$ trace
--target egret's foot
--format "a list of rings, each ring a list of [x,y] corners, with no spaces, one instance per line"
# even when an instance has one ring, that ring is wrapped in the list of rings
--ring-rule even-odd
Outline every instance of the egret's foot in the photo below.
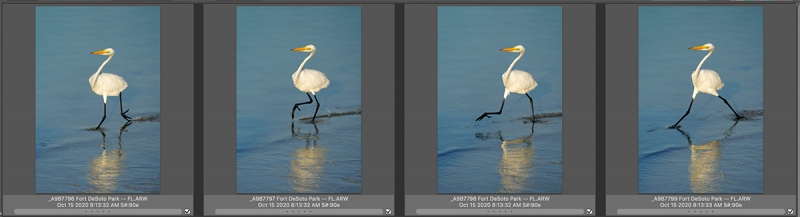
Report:
[[[681,127],[678,125],[673,125],[668,127],[670,129],[677,129]]]
[[[745,117],[743,116],[739,116],[737,115],[735,120],[745,119]]]
[[[294,105],[291,115],[292,119],[294,119],[295,110],[296,111],[300,111],[300,109],[298,105]]]
[[[476,121],[480,121],[485,117],[490,118],[492,117],[486,114],[484,114],[482,115],[478,118],[477,117]]]
[[[126,111],[121,113],[121,115],[125,120],[130,121],[133,119],[125,114],[130,110],[128,108]]]

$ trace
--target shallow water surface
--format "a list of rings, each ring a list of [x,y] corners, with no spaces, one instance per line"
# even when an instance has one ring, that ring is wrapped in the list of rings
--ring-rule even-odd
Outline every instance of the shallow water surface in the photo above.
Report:
[[[37,6],[36,14],[36,193],[160,193],[160,7]],[[128,84],[122,95],[123,107],[134,121],[127,124],[120,114],[120,97],[108,97],[107,116],[100,130],[93,130],[103,117],[103,97],[94,93],[90,87],[88,79],[109,56],[90,55],[89,52],[112,47],[116,52],[113,58],[102,71],[122,76]]]
[[[562,193],[562,180],[561,59],[562,55],[561,7],[481,7],[439,6],[438,21],[438,193]],[[511,47],[516,45],[525,45],[526,52],[513,68],[531,73],[539,85],[529,93],[533,100],[537,118],[532,130],[530,102],[526,96],[514,93],[510,94],[500,115],[494,115],[479,122],[474,121],[485,112],[495,112],[500,108],[504,89],[501,77],[511,63],[520,54],[499,52],[500,48]]]
[[[299,7],[277,6],[243,6],[237,8],[237,142],[237,193],[361,193],[361,18],[360,7]],[[311,122],[317,102],[300,106],[293,120],[291,116],[293,104],[309,101],[307,96],[293,85],[291,76],[310,53],[290,52],[291,48],[314,44],[318,50],[303,68],[315,69],[323,72],[330,81],[330,85],[315,94],[320,104],[315,123]]]
[[[638,128],[639,166],[639,193],[763,193],[763,52],[763,13],[761,7],[639,7],[639,124]],[[708,51],[688,51],[688,47],[712,43],[716,49],[701,68],[716,70],[725,85],[719,92],[744,119],[736,121],[734,114],[722,100],[709,94],[699,93],[693,103],[690,114],[680,122],[679,129],[668,128],[684,115],[690,103],[693,88],[691,74]]]

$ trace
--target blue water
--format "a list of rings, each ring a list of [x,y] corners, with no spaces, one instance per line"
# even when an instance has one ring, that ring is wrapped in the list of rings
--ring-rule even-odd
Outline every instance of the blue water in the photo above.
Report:
[[[651,6],[639,8],[639,126],[639,193],[763,193],[763,7],[703,6]],[[686,111],[690,103],[693,88],[691,74],[708,51],[688,51],[688,47],[712,43],[716,49],[701,68],[717,71],[725,85],[719,92],[744,119],[736,122],[730,109],[718,98],[709,94],[699,93],[694,102],[691,112],[680,124],[681,130],[669,129]]]
[[[361,108],[361,7],[343,6],[320,7],[316,6],[237,6],[237,142],[237,193],[361,193],[361,114],[336,116],[331,114],[358,112]],[[291,116],[293,104],[308,101],[308,97],[293,85],[291,76],[309,53],[291,52],[291,48],[314,44],[318,50],[303,68],[321,70],[330,81],[330,85],[316,94],[321,105],[314,125],[308,120],[314,113],[316,103],[301,105],[293,120]]]
[[[36,193],[160,193],[160,59],[160,7],[102,6],[37,6],[36,11],[36,165]],[[131,110],[126,114],[135,120],[128,126],[120,115],[119,97],[108,97],[107,118],[98,131],[88,129],[96,127],[103,115],[103,99],[91,90],[88,79],[109,56],[90,55],[90,52],[103,49],[112,47],[117,53],[102,71],[117,74],[126,80],[128,87],[123,93],[123,107]]]
[[[438,11],[438,193],[562,193],[562,188],[562,87],[562,7],[549,6],[519,7],[442,6]],[[533,100],[536,115],[550,114],[549,116],[538,118],[534,128],[528,119],[532,114],[527,96],[513,93],[509,95],[501,115],[494,115],[479,122],[474,120],[485,112],[494,112],[499,109],[504,91],[501,76],[518,54],[499,52],[500,48],[511,47],[517,45],[525,45],[526,53],[513,68],[531,73],[539,85],[529,93]]]

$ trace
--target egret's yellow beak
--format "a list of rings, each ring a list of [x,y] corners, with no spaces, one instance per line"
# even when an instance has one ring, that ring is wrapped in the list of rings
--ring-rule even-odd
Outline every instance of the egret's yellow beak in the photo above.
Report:
[[[695,46],[688,49],[692,50],[700,50],[709,49],[709,47],[704,45],[700,45],[702,46]]]
[[[299,52],[311,50],[309,47],[299,47],[297,48],[290,49],[292,50],[290,51]]]
[[[508,52],[519,51],[519,48],[514,47],[510,47],[508,48],[504,48],[499,51],[503,52]]]
[[[92,52],[89,54],[102,55],[100,54],[105,54],[110,53],[106,50],[100,50]]]

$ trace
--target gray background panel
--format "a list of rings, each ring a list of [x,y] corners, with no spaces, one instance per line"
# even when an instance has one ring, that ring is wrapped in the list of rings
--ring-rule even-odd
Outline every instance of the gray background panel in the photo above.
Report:
[[[797,178],[794,173],[788,173],[784,171],[797,171],[796,156],[798,146],[786,144],[797,144],[797,106],[797,73],[784,73],[797,71],[796,13],[795,8],[782,5],[764,5],[764,83],[770,85],[764,85],[764,174],[764,195],[795,195],[797,190]],[[638,42],[638,5],[607,5],[607,47],[612,49],[607,49],[607,82],[606,86],[607,106],[607,119],[606,126],[607,132],[606,147],[607,195],[638,195],[638,147],[637,143],[638,107],[638,86],[629,84],[638,84],[638,60],[638,46],[630,46],[634,42]]]
[[[797,28],[795,8],[778,5],[764,5],[764,85],[764,101],[764,169],[764,195],[797,195],[797,180],[795,175],[785,171],[798,171],[797,165],[792,163],[797,161],[797,141],[795,136],[798,132],[797,124],[797,104],[798,96],[795,91],[798,85],[796,81],[799,74],[785,72],[796,72],[797,53],[796,28]]]
[[[563,5],[562,11],[563,21],[563,98],[563,122],[563,195],[593,195],[595,191],[595,102],[595,94],[587,94],[595,91],[595,5]],[[405,148],[406,157],[405,166],[405,183],[407,195],[437,195],[437,98],[437,54],[433,48],[437,47],[437,4],[417,5],[411,4],[405,6],[406,49],[405,64],[406,99]]]
[[[362,195],[394,195],[394,152],[394,148],[394,5],[367,4],[362,6],[362,176]],[[204,190],[206,195],[231,195],[236,194],[236,78],[236,5],[223,4],[219,5],[205,5],[205,35],[204,92],[205,100],[204,117],[206,124],[204,128],[205,147],[204,156]]]
[[[0,144],[2,143],[2,121],[3,119],[1,113],[2,115],[2,106],[3,104],[1,99],[0,101]],[[0,215],[2,215],[2,183],[2,172],[0,172]],[[0,145],[0,168],[2,168],[2,146]],[[0,52],[0,67],[3,66],[2,62],[3,56],[2,52]],[[2,39],[2,24],[0,24],[0,39]],[[3,80],[2,78],[2,74],[3,73],[0,73],[0,85],[1,85]],[[4,44],[0,43],[0,51],[2,51],[3,45]],[[0,5],[0,13],[2,13],[2,5]],[[0,93],[2,93],[2,89],[0,87]],[[0,68],[0,71],[2,72],[2,68]],[[1,19],[0,22],[2,22]]]
[[[638,5],[606,5],[606,88],[605,92],[606,98],[606,190],[606,194],[638,194],[638,161],[637,136],[638,116],[638,85],[629,85],[638,83],[638,32]]]
[[[405,139],[404,183],[406,195],[415,195],[437,194],[437,117],[436,113],[437,103],[437,54],[436,50],[437,44],[437,5],[415,5],[405,5],[405,42],[404,73],[405,86]],[[409,197],[407,196],[406,200],[408,205]]]
[[[4,79],[2,84],[3,118],[2,146],[5,160],[17,162],[14,167],[2,168],[5,177],[16,177],[15,179],[3,180],[4,194],[12,194],[16,192],[23,194],[35,194],[35,151],[34,147],[35,133],[35,72],[34,68],[35,54],[35,7],[31,5],[3,5],[3,12],[2,27],[5,31],[3,37],[3,67],[2,75]]]
[[[595,46],[596,24],[595,5],[564,5],[562,13],[563,19],[562,32],[563,42],[562,75],[563,85],[562,89],[563,93],[563,142],[562,146],[563,154],[563,195],[594,195],[596,187],[596,171],[594,167],[596,163],[596,101],[594,92],[596,91],[596,53]]]
[[[161,72],[162,95],[161,118],[162,127],[161,132],[161,195],[178,194],[190,195],[194,194],[194,97],[194,55],[193,5],[161,5],[161,50],[162,61]]]
[[[161,5],[161,55],[163,60],[161,64],[162,94],[161,101],[161,145],[161,194],[193,194],[193,129],[192,98],[194,88],[191,80],[193,76],[192,5]],[[3,26],[7,34],[3,36],[3,78],[3,116],[3,149],[4,159],[15,162],[14,166],[2,168],[6,176],[16,177],[3,182],[4,193],[18,195],[35,194],[35,150],[33,145],[35,138],[35,89],[35,55],[34,51],[35,41],[35,4],[17,5],[3,4]]]
[[[236,174],[236,136],[236,104],[235,89],[236,79],[235,75],[236,69],[236,14],[236,5],[204,5],[204,11],[204,78],[203,90],[204,98],[204,112],[203,117],[205,124],[204,129],[204,194],[208,195],[223,194],[236,194],[235,184]]]
[[[362,6],[362,93],[363,120],[362,137],[362,188],[365,194],[378,195],[376,194],[394,195],[395,183],[395,94],[395,68],[394,5],[383,4],[383,5],[370,4]]]

